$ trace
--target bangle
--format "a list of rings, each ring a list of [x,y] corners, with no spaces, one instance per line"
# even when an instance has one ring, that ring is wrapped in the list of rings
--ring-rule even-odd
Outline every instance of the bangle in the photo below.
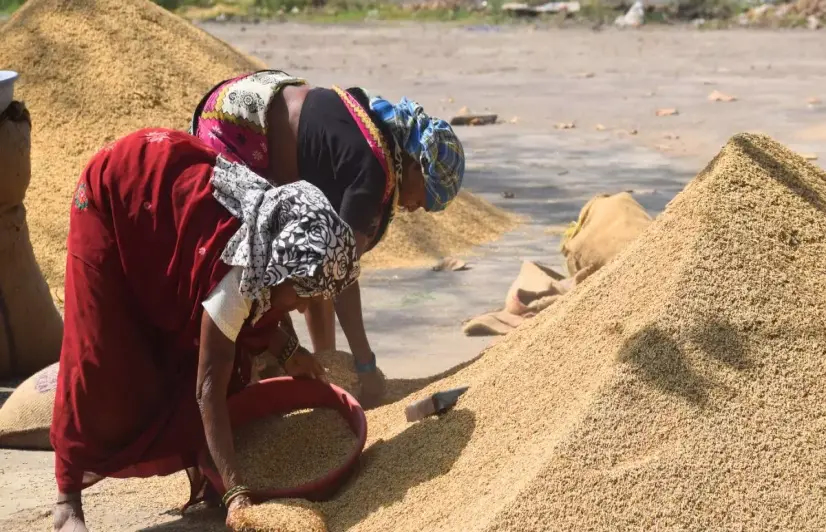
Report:
[[[357,373],[371,373],[377,371],[376,359],[375,355],[371,350],[371,360],[366,363],[359,363],[357,359],[355,362],[355,368]]]
[[[228,508],[230,504],[233,500],[239,496],[248,494],[252,491],[245,486],[241,485],[236,485],[235,487],[231,488],[226,492],[222,498],[222,502],[224,506]]]
[[[298,350],[299,344],[297,337],[290,335],[288,338],[287,343],[281,353],[277,356],[277,360],[279,364],[282,368],[286,368],[286,364],[289,360],[296,352]]]

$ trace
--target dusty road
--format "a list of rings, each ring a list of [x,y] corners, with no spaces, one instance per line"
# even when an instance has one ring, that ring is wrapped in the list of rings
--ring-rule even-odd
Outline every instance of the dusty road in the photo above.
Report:
[[[522,227],[498,242],[475,251],[472,271],[441,275],[423,270],[372,271],[364,277],[366,317],[371,339],[385,372],[395,377],[430,374],[472,357],[489,340],[465,339],[460,332],[460,320],[499,305],[522,259],[539,259],[559,268],[558,239],[545,229],[572,220],[583,203],[594,193],[631,189],[651,212],[656,214],[715,153],[730,135],[742,131],[767,132],[798,151],[826,157],[826,106],[807,103],[809,98],[826,98],[826,42],[820,32],[792,32],[655,30],[594,32],[582,30],[532,31],[528,28],[456,28],[418,25],[334,26],[208,24],[206,30],[281,69],[306,77],[314,85],[361,85],[393,99],[406,95],[421,101],[430,113],[448,115],[462,107],[498,113],[505,124],[460,130],[468,152],[467,187],[499,205],[530,217]],[[49,453],[0,452],[0,529],[21,530],[15,512],[47,512],[54,492]],[[111,505],[94,512],[98,530],[135,530],[176,520],[161,507],[147,506],[136,514],[122,515]],[[738,102],[712,103],[706,98],[713,89],[738,97]],[[677,108],[677,116],[655,117],[656,109]],[[554,125],[574,121],[575,129],[557,130]],[[514,192],[514,199],[503,199],[502,191]],[[174,524],[152,529],[175,530]],[[91,492],[106,491],[105,482]]]

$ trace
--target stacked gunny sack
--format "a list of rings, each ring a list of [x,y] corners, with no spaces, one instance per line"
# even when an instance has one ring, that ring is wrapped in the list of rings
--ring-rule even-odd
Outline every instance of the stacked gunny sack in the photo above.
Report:
[[[0,114],[0,258],[0,358],[0,379],[29,375],[58,360],[62,336],[62,320],[54,304],[48,287],[35,260],[29,236],[26,209],[23,204],[31,177],[31,117],[25,105],[19,101],[12,101]]]

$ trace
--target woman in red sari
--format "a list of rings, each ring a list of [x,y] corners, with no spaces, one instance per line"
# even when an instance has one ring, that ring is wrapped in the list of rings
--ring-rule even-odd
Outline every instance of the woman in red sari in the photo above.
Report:
[[[196,457],[205,442],[233,500],[225,500],[231,522],[235,509],[249,503],[236,467],[226,399],[250,382],[250,355],[269,349],[291,375],[324,378],[324,371],[308,352],[300,348],[286,313],[304,309],[312,299],[331,299],[357,280],[359,269],[354,235],[317,188],[303,181],[276,188],[241,164],[231,163],[193,136],[169,130],[149,129],[129,135],[96,153],[80,177],[71,208],[65,290],[65,326],[51,436],[55,452],[58,499],[55,514],[55,531],[86,531],[81,502],[81,490],[101,479],[163,475],[186,469],[197,489]]]

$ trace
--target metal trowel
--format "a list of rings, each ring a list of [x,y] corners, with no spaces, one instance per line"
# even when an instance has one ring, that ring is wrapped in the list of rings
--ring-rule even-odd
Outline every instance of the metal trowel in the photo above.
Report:
[[[441,414],[451,409],[457,404],[459,397],[470,388],[466,386],[435,393],[424,399],[412,403],[405,408],[405,414],[408,422],[415,422],[423,419],[429,416]]]

